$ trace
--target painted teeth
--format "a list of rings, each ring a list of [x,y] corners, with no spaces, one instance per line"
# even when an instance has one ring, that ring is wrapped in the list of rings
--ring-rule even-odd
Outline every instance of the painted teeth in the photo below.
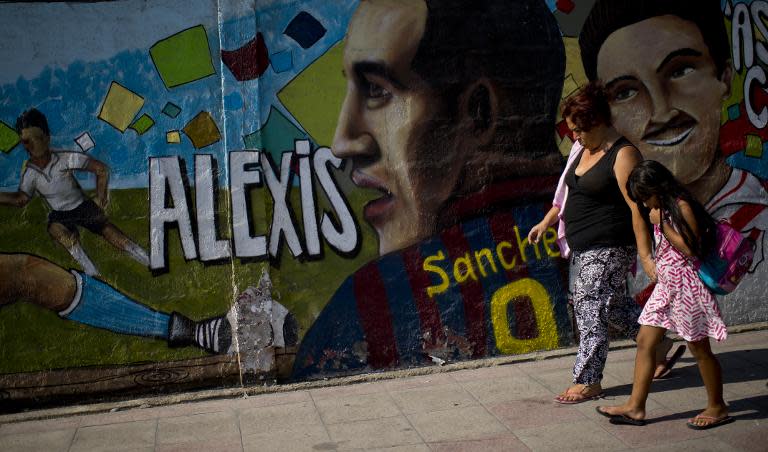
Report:
[[[675,145],[683,141],[692,131],[694,127],[692,127],[677,136],[669,139],[663,140],[647,140],[647,143],[657,146],[668,146]]]

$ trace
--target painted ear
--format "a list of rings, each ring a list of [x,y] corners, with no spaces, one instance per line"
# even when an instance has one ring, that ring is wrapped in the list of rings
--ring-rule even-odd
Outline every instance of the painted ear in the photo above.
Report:
[[[727,60],[723,71],[720,77],[721,82],[725,84],[726,91],[723,96],[723,100],[729,98],[731,94],[731,89],[733,78],[732,60]]]
[[[497,122],[498,112],[498,100],[496,89],[488,79],[483,78],[468,86],[463,93],[461,105],[461,112],[467,125],[471,135],[478,140],[478,144],[483,145],[489,143],[494,136]]]

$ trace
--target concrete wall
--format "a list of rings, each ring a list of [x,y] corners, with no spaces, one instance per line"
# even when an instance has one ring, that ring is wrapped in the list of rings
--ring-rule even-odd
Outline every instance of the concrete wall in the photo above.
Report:
[[[560,255],[552,227],[537,246],[526,241],[528,231],[548,210],[559,173],[573,143],[556,105],[593,76],[612,81],[614,125],[648,157],[663,161],[719,217],[730,217],[758,243],[753,269],[735,292],[719,301],[728,325],[768,321],[764,230],[768,227],[765,180],[768,176],[765,26],[766,2],[677,2],[679,14],[610,24],[634,13],[620,10],[637,2],[552,1],[500,2],[483,15],[474,2],[456,2],[456,8],[426,14],[419,2],[295,1],[127,1],[91,3],[16,3],[0,5],[0,58],[0,186],[5,194],[18,192],[23,177],[57,177],[31,163],[14,125],[20,112],[34,107],[47,116],[56,160],[78,162],[69,168],[84,192],[106,207],[107,227],[75,234],[48,226],[49,204],[35,191],[24,206],[0,205],[0,397],[12,400],[65,402],[89,393],[130,394],[278,379],[298,380],[556,348],[573,342],[573,328],[567,306],[567,263]],[[591,9],[618,5],[617,11],[591,13],[592,51],[583,64],[578,39]],[[108,204],[93,167],[81,154],[109,167]],[[639,303],[648,295],[648,283],[640,271],[629,284]],[[704,36],[693,20],[723,21],[726,30]]]

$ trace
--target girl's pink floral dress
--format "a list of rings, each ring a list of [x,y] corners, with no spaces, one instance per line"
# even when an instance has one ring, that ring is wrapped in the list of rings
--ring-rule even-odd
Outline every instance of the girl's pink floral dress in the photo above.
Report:
[[[695,260],[689,258],[669,243],[658,225],[654,225],[654,237],[658,245],[656,251],[657,283],[638,320],[639,324],[660,327],[675,332],[687,341],[693,342],[710,337],[722,342],[727,336],[727,331],[715,298],[699,278],[695,266]]]

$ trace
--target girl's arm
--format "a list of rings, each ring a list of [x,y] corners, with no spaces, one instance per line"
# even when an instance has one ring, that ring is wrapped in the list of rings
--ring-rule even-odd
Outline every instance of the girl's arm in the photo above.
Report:
[[[643,159],[640,153],[634,146],[626,146],[619,150],[614,167],[614,172],[621,192],[632,213],[632,224],[641,265],[646,273],[652,281],[656,281],[656,266],[652,256],[652,249],[649,231],[647,225],[634,201],[631,200],[626,189],[627,181],[632,170]]]
[[[660,223],[661,231],[672,245],[685,255],[689,257],[693,257],[693,252],[686,243],[681,233],[677,230],[669,223],[668,218],[662,218]],[[679,207],[684,220],[688,223],[697,240],[699,240],[699,229],[693,212],[688,202],[681,199],[677,201],[678,207]]]

